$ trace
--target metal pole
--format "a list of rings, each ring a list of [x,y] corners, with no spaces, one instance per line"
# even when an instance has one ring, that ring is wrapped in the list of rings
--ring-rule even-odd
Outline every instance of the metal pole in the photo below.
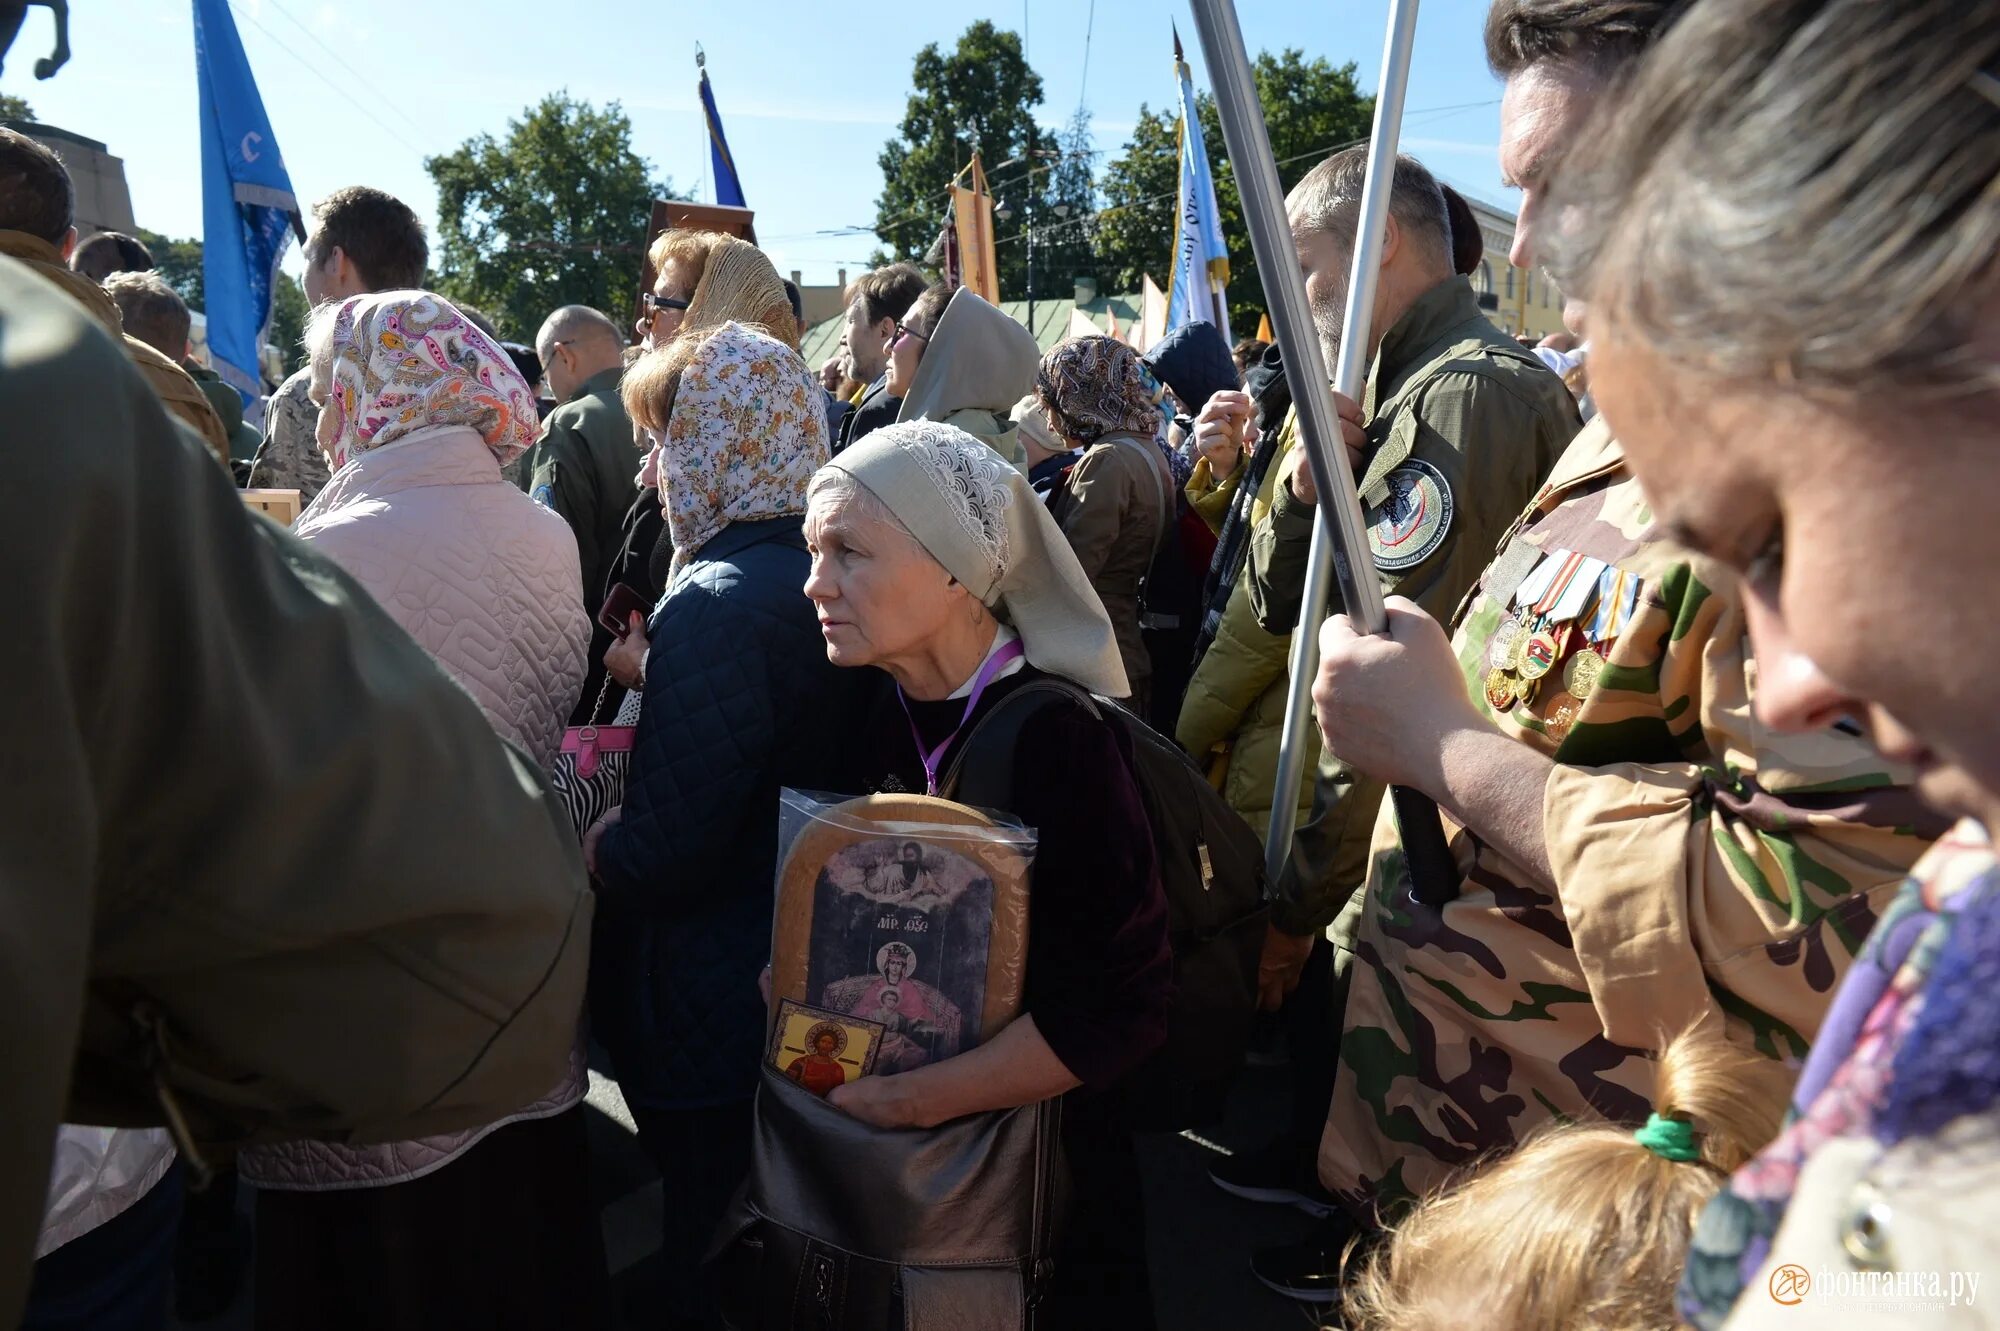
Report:
[[[1317,630],[1336,578],[1346,613],[1369,633],[1386,630],[1386,616],[1359,501],[1331,398],[1316,387],[1329,381],[1286,216],[1284,201],[1232,0],[1191,0],[1275,331],[1285,357],[1303,448],[1320,499],[1300,616],[1292,647],[1290,689],[1267,847],[1267,872],[1275,883],[1290,853],[1295,832],[1298,784],[1303,774],[1305,726],[1311,723],[1310,688],[1316,665]],[[1391,0],[1385,48],[1334,387],[1348,398],[1361,399],[1372,347],[1371,324],[1418,6],[1416,0]]]
[[[1034,309],[1035,298],[1034,285],[1034,208],[1031,199],[1024,204],[1024,211],[1027,224],[1027,325],[1032,334],[1035,330]]]

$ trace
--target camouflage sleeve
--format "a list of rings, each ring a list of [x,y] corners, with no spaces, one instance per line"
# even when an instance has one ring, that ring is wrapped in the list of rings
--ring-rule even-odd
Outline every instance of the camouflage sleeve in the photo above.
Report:
[[[285,381],[267,406],[267,433],[253,463],[249,483],[251,488],[298,489],[302,504],[310,504],[331,477],[317,438],[318,410],[309,397],[309,375],[303,370]]]
[[[1730,592],[1713,590],[1683,563],[1668,576],[1630,631],[1658,644],[1656,673],[1630,666],[1607,670],[1593,721],[1568,735],[1543,799],[1545,835],[1578,959],[1609,1040],[1643,1048],[1716,1011],[1769,1057],[1803,1056],[1839,978],[1907,871],[1944,823],[1924,810],[1898,774],[1864,741],[1831,730],[1805,735],[1772,735],[1755,720],[1743,609]],[[1655,751],[1659,761],[1583,765],[1599,745],[1625,753]]]

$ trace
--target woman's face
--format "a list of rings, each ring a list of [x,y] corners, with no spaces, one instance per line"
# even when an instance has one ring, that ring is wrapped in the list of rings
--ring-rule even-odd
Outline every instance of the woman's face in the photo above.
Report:
[[[907,396],[926,349],[928,338],[920,333],[908,330],[905,324],[898,324],[888,343],[887,394],[898,397]]]
[[[635,326],[644,347],[648,350],[669,340],[678,332],[685,319],[685,306],[692,298],[698,275],[678,258],[669,258],[657,275],[652,294],[660,299],[677,302],[678,306],[663,308],[654,305],[642,313]]]
[[[965,616],[969,595],[911,536],[887,522],[857,511],[851,500],[837,491],[820,490],[811,496],[804,529],[813,564],[804,592],[815,603],[830,662],[840,667],[887,666],[920,652],[945,629],[953,615]]]
[[[1601,329],[1593,345],[1593,383],[1600,408],[1615,427],[1664,531],[1741,573],[1756,662],[1752,692],[1761,721],[1778,730],[1813,731],[1851,717],[1888,758],[1917,769],[1919,793],[1941,810],[1978,815],[1992,827],[2000,813],[2000,615],[1994,614],[1993,578],[2000,569],[2000,526],[1994,504],[2000,489],[2000,409],[1962,401],[1951,412],[1853,401],[1817,401],[1770,384],[1716,384],[1674,367],[1615,328]]]

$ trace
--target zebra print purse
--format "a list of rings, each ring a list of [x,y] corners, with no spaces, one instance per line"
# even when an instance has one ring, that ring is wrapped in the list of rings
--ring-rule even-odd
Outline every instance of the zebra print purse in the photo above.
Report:
[[[641,696],[635,689],[628,693],[613,724],[568,727],[550,772],[550,783],[570,814],[579,840],[600,817],[621,804],[630,763]],[[607,675],[591,716],[600,716],[614,681]]]

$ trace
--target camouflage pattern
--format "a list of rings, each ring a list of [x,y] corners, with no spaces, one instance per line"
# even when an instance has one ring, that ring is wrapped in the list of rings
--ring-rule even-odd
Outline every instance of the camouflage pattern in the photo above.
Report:
[[[1779,1060],[1803,1056],[1840,978],[1907,871],[1945,824],[1921,806],[1898,773],[1863,741],[1834,731],[1797,736],[1766,732],[1751,712],[1754,667],[1733,579],[1711,563],[1658,537],[1642,493],[1601,420],[1579,435],[1458,614],[1453,641],[1472,693],[1497,728],[1557,761],[1544,796],[1544,831],[1560,891],[1551,894],[1467,830],[1446,824],[1463,877],[1459,896],[1439,911],[1411,899],[1390,805],[1377,818],[1367,885],[1335,927],[1353,953],[1338,1077],[1318,1162],[1322,1181],[1359,1215],[1371,1218],[1440,1183],[1452,1171],[1554,1119],[1642,1120],[1649,1111],[1650,1053],[1666,1037],[1695,1022],[1720,1022],[1726,1037]],[[1604,650],[1608,665],[1580,705],[1558,686],[1504,712],[1485,700],[1491,646],[1522,571],[1547,550],[1579,551],[1640,579],[1636,613]]]
[[[310,369],[304,367],[287,378],[267,404],[265,437],[251,468],[249,487],[299,490],[302,505],[309,505],[331,478],[327,462],[317,440],[318,407],[309,399]]]

